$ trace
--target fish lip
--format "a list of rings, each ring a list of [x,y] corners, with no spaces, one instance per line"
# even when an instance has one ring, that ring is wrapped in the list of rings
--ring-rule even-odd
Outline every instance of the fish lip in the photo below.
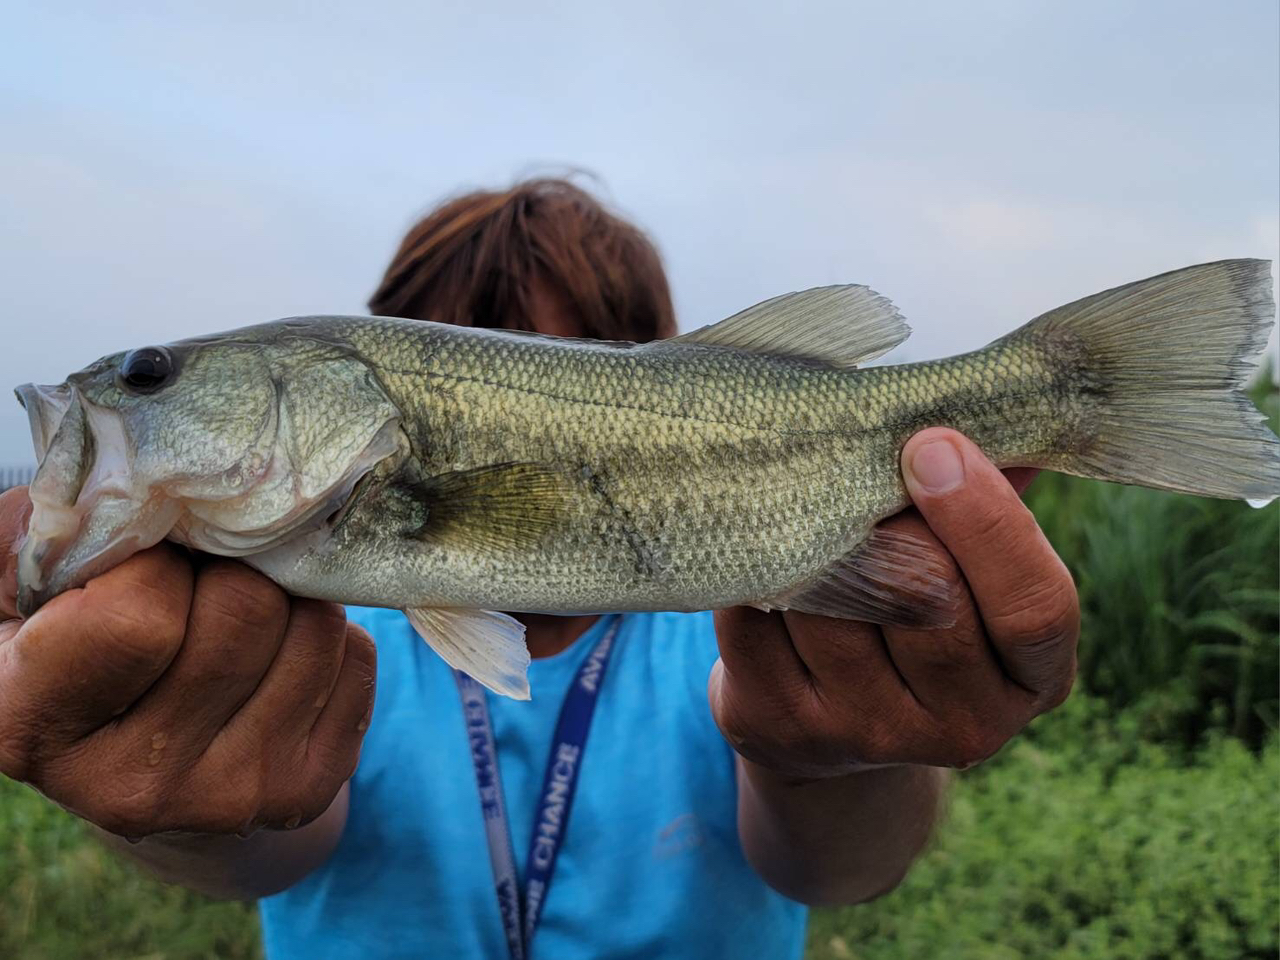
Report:
[[[47,590],[35,590],[23,583],[19,583],[16,598],[16,610],[20,618],[28,619],[53,597]]]
[[[32,510],[18,556],[18,613],[27,618],[50,599],[89,580],[134,553],[162,539],[175,518],[152,498],[150,489],[133,489],[131,453],[119,413],[87,402],[75,387],[66,384],[52,388],[24,385],[18,396],[36,413],[33,417],[33,438],[38,450],[55,417],[59,420],[46,449],[40,452],[40,466],[29,488]],[[87,523],[96,523],[92,534],[86,538]]]
[[[29,426],[37,461],[42,460],[48,447],[72,401],[72,388],[66,383],[55,385],[41,385],[26,383],[15,388],[15,395],[27,413]]]

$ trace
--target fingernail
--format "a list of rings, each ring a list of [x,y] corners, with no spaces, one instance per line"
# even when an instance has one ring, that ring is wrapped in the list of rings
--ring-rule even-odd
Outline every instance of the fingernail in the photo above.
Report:
[[[959,452],[953,444],[946,440],[940,439],[929,441],[915,448],[905,464],[910,480],[928,494],[946,494],[958,488],[964,481],[964,468]]]

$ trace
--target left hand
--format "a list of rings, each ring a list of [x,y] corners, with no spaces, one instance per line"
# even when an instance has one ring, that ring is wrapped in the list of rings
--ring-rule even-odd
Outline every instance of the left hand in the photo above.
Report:
[[[799,613],[763,613],[747,607],[718,611],[715,625],[721,654],[708,683],[715,721],[739,755],[780,775],[807,779],[839,776],[872,766],[910,764],[964,768],[988,758],[1037,715],[1061,703],[1070,691],[1075,672],[1080,607],[1072,579],[1016,491],[1031,481],[1035,471],[1011,471],[1006,479],[968,439],[953,431],[933,427],[912,437],[902,451],[903,477],[916,508],[885,521],[885,525],[929,543],[948,564],[964,598],[955,626],[946,630],[924,630],[840,620]]]

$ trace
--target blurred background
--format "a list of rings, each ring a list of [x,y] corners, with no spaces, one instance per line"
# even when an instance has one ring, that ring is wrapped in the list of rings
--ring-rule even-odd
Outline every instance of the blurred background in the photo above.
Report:
[[[698,327],[779,292],[831,282],[865,282],[897,302],[916,333],[886,361],[918,360],[976,347],[1054,305],[1150,274],[1222,257],[1280,257],[1280,9],[1274,1],[828,4],[651,3],[622,13],[605,4],[407,3],[34,4],[9,2],[0,67],[0,294],[4,307],[0,383],[49,382],[113,350],[295,314],[359,312],[405,229],[444,195],[569,170],[653,236],[666,259],[682,329]],[[1274,957],[1280,948],[1280,741],[1277,736],[1280,511],[1042,476],[1029,494],[1038,517],[1077,577],[1086,615],[1079,686],[1069,702],[958,783],[948,820],[932,850],[898,892],[867,906],[814,913],[810,955],[835,958]],[[23,787],[0,781],[0,958],[259,957],[252,908],[215,904],[148,882],[98,849],[76,822]],[[0,406],[0,485],[22,482],[32,457],[25,416],[14,402]],[[1275,339],[1254,394],[1277,426]]]

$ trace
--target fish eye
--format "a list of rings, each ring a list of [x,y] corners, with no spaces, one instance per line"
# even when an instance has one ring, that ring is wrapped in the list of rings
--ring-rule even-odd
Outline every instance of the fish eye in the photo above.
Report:
[[[134,393],[147,393],[155,391],[164,385],[173,373],[174,365],[172,355],[164,347],[148,347],[131,351],[124,358],[119,369],[119,381],[126,391]]]

